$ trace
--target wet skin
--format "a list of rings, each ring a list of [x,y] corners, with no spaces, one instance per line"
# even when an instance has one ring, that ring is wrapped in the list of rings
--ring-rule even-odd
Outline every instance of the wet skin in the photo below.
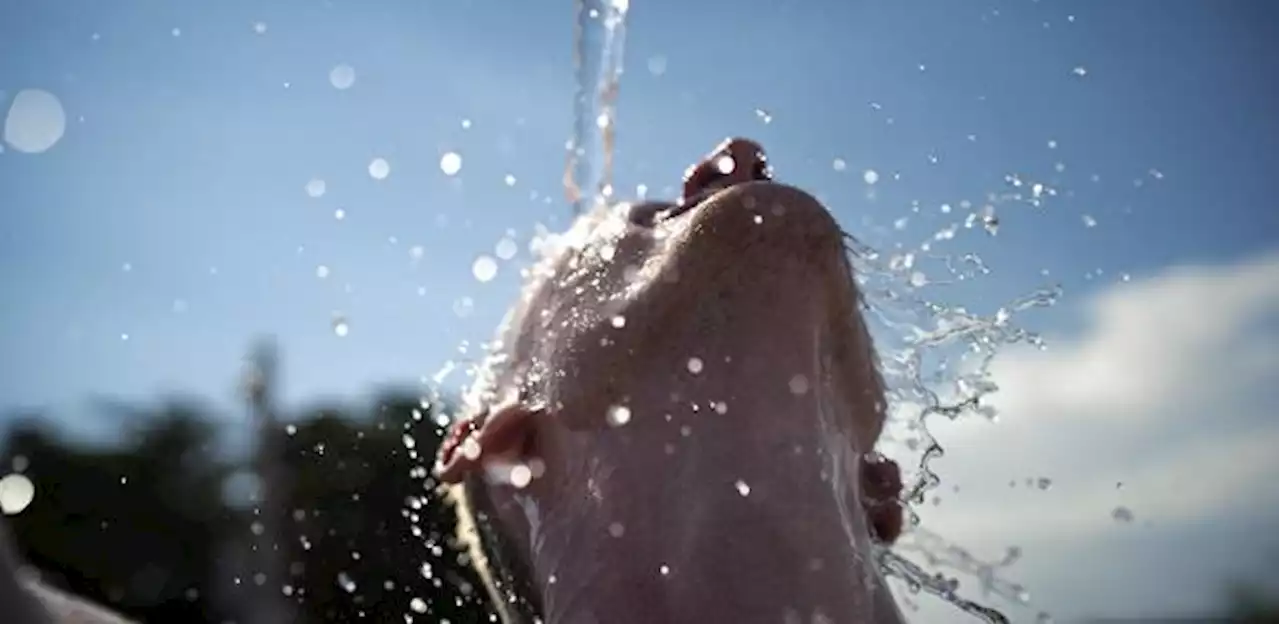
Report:
[[[441,481],[485,504],[485,514],[532,577],[528,580],[548,624],[659,622],[784,622],[877,623],[903,621],[874,560],[878,543],[892,542],[903,528],[898,467],[871,454],[884,422],[884,393],[847,256],[845,235],[822,204],[799,189],[774,182],[761,146],[747,139],[729,139],[687,172],[681,200],[604,209],[582,217],[566,237],[567,245],[541,263],[499,332],[499,346],[472,394],[472,413],[455,427],[442,449],[436,471]]]
[[[0,622],[7,624],[128,624],[128,621],[96,605],[46,586],[33,576],[21,571],[16,550],[4,524],[0,520]]]

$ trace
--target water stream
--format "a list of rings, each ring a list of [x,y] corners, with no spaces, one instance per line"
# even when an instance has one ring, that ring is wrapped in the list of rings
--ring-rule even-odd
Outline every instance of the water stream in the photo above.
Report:
[[[616,118],[616,101],[623,68],[623,51],[625,40],[625,24],[630,0],[575,0],[576,10],[574,60],[577,88],[574,100],[574,124],[572,137],[567,144],[567,161],[564,177],[566,197],[576,214],[582,214],[598,203],[607,201],[613,194],[612,180]]]

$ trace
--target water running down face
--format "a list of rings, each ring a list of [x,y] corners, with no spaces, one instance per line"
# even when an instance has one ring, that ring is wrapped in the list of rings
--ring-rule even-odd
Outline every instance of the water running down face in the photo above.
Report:
[[[437,473],[458,503],[463,536],[507,620],[518,621],[534,612],[551,624],[654,622],[901,622],[875,562],[876,542],[892,542],[902,527],[897,466],[867,458],[884,424],[884,396],[839,226],[821,204],[803,191],[773,182],[763,151],[755,142],[733,138],[688,171],[680,202],[604,208],[583,217],[539,266],[500,331],[499,342],[472,396],[474,413],[456,427],[442,449]]]

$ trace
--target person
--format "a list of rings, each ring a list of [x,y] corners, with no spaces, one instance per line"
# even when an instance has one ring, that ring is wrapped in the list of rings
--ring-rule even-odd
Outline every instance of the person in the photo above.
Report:
[[[436,473],[457,505],[461,541],[466,545],[504,622],[544,621],[549,624],[731,621],[746,624],[755,622],[894,623],[903,621],[876,563],[877,551],[903,529],[898,467],[872,452],[884,424],[885,395],[848,257],[845,234],[825,207],[804,191],[775,181],[763,148],[753,140],[729,138],[687,171],[678,200],[605,207],[579,218],[565,247],[542,262],[499,331],[498,347],[471,394],[472,413],[455,425],[439,453]]]

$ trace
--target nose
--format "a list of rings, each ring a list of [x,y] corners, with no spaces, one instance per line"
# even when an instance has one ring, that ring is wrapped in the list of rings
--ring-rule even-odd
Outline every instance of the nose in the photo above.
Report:
[[[704,159],[687,170],[685,176],[681,204],[687,205],[698,201],[710,193],[739,184],[752,181],[772,179],[772,171],[768,164],[767,157],[761,145],[749,139],[741,138],[730,138],[723,142]]]

